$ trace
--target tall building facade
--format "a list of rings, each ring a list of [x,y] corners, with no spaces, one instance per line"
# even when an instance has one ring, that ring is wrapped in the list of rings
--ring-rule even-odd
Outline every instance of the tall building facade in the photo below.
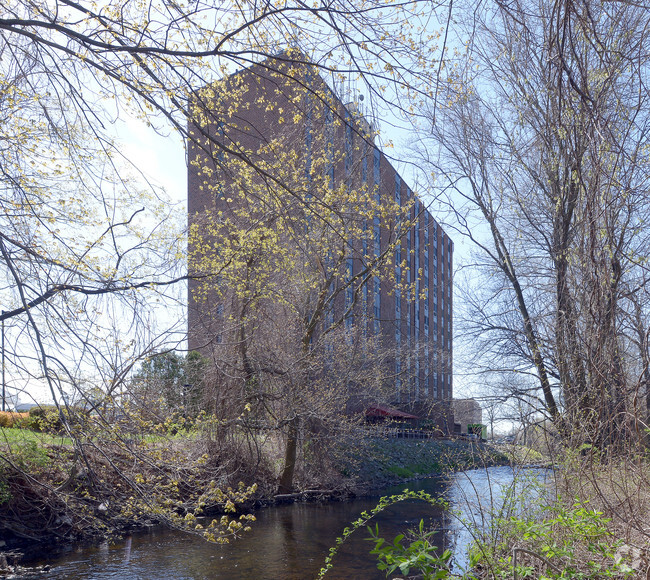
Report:
[[[247,289],[240,290],[236,305],[228,290],[236,283],[215,271],[238,258],[235,235],[224,234],[230,227],[250,233],[254,227],[267,228],[267,235],[280,245],[266,259],[263,277],[274,290],[265,297],[275,320],[292,317],[295,309],[281,293],[294,291],[288,278],[310,261],[308,272],[320,272],[320,276],[303,274],[303,278],[320,280],[304,304],[325,303],[321,310],[303,308],[301,319],[314,318],[314,328],[301,326],[303,342],[315,343],[329,333],[350,350],[371,336],[375,350],[382,346],[382,376],[389,404],[433,419],[445,432],[453,427],[451,404],[453,390],[452,297],[453,243],[375,142],[372,128],[353,101],[344,104],[313,69],[288,57],[270,64],[262,63],[230,76],[197,96],[195,103],[196,122],[189,127],[195,138],[189,145],[188,206],[190,227],[195,232],[190,241],[190,272],[196,276],[189,283],[189,347],[214,358],[236,340],[226,337],[241,329],[231,312],[241,308]],[[208,277],[209,265],[198,266],[206,247],[221,256]],[[250,281],[257,278],[250,261],[262,260],[262,249],[236,270],[250,269]],[[219,222],[221,233],[213,236],[210,223]],[[286,247],[292,258],[280,258],[281,248]],[[265,293],[258,286],[249,292]],[[288,276],[284,290],[282,276]]]

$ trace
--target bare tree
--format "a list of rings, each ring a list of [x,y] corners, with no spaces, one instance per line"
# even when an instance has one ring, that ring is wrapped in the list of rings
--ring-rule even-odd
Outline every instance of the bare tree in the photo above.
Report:
[[[624,322],[628,316],[626,303],[644,267],[635,256],[648,254],[647,236],[642,225],[649,212],[646,194],[649,164],[643,152],[648,144],[647,49],[648,12],[624,2],[539,3],[534,9],[521,2],[486,4],[484,12],[471,11],[464,30],[469,40],[467,54],[447,71],[449,82],[425,143],[427,158],[441,185],[454,192],[459,230],[475,242],[481,253],[481,263],[495,283],[480,289],[474,301],[478,318],[472,332],[494,342],[490,352],[500,350],[535,373],[546,412],[566,437],[606,445],[626,438],[629,424],[627,413],[638,378],[627,373]]]

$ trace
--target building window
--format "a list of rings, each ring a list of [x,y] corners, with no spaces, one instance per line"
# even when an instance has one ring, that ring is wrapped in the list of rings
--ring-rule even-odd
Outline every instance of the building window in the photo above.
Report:
[[[415,293],[414,311],[415,325],[415,333],[416,337],[419,337],[420,329],[420,290],[421,286],[419,270],[420,266],[420,242],[419,235],[420,231],[419,224],[419,212],[418,214],[419,203],[417,199],[415,202],[415,220],[413,228],[414,261]]]
[[[373,165],[373,177],[375,186],[380,184],[380,162],[381,154],[379,149],[374,148]]]
[[[374,276],[374,305],[373,309],[374,315],[374,333],[379,334],[380,330],[381,302],[380,281],[378,276]]]
[[[346,110],[345,115],[345,167],[346,177],[349,177],[352,169],[353,161],[354,139],[354,131],[353,131],[351,115]]]
[[[406,265],[407,271],[407,283],[410,283],[411,279],[410,274],[411,268],[410,268],[412,259],[412,255],[411,232],[410,228],[406,235],[407,247]]]
[[[329,108],[327,108],[325,114],[325,125],[327,137],[327,163],[326,174],[328,178],[328,187],[333,190],[334,186],[334,147],[333,140],[334,122],[333,111]]]

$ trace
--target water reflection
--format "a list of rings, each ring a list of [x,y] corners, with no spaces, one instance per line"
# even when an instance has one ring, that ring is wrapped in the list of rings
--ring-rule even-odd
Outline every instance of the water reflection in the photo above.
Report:
[[[135,535],[116,545],[104,544],[94,548],[77,548],[46,562],[53,566],[48,578],[78,580],[136,579],[208,579],[305,580],[316,576],[337,536],[363,511],[370,511],[377,503],[379,495],[350,501],[322,504],[292,504],[261,510],[251,532],[243,539],[224,546],[208,544],[201,539],[173,531],[156,529],[148,533]],[[381,535],[390,540],[407,528],[416,528],[421,518],[428,527],[439,531],[435,538],[440,549],[451,547],[458,556],[457,563],[463,564],[463,554],[470,542],[473,526],[485,524],[482,514],[486,505],[493,505],[512,481],[513,473],[510,468],[492,468],[487,471],[472,471],[457,475],[449,483],[435,478],[408,483],[408,488],[416,491],[421,489],[437,497],[444,495],[470,525],[460,525],[458,521],[440,508],[415,500],[403,502],[390,507],[377,517]],[[326,577],[333,579],[361,578],[370,580],[385,578],[384,574],[377,570],[374,558],[369,554],[372,544],[366,540],[368,532],[361,528],[341,548],[335,560],[335,567]],[[382,490],[382,495],[400,493],[407,485]]]

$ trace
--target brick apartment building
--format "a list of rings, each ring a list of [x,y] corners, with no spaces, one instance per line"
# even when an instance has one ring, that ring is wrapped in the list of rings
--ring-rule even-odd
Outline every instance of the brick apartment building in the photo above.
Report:
[[[191,257],[209,237],[206,215],[225,224],[235,222],[238,208],[247,203],[247,188],[252,196],[282,192],[287,205],[295,204],[291,219],[300,213],[307,233],[314,223],[307,213],[324,198],[323,208],[339,219],[349,247],[328,287],[334,296],[309,341],[317,339],[334,320],[341,320],[338,332],[348,334],[338,342],[353,344],[357,337],[373,335],[392,353],[382,362],[390,396],[383,402],[417,415],[431,417],[445,432],[452,428],[452,281],[453,243],[375,143],[372,128],[361,113],[357,102],[344,104],[313,69],[287,58],[258,64],[224,79],[197,98],[197,122],[191,129],[198,141],[189,145],[188,206],[190,226],[197,225],[198,237],[190,241]],[[205,282],[193,280],[189,285],[189,347],[216,359],[226,344],[238,340],[226,337],[226,318],[232,323],[231,303],[225,290],[215,295],[200,289]],[[270,197],[261,198],[250,206],[260,224],[267,217],[260,209]],[[348,208],[341,200],[351,191],[365,192]],[[225,279],[215,276],[210,284],[227,286]],[[320,262],[334,261],[338,253],[334,250]],[[243,178],[251,165],[263,169]],[[287,243],[292,246],[300,245],[300,236]],[[274,313],[276,320],[284,311],[279,307]],[[371,266],[383,255],[381,267]],[[282,302],[278,294],[269,301]],[[224,146],[215,148],[214,140]]]

